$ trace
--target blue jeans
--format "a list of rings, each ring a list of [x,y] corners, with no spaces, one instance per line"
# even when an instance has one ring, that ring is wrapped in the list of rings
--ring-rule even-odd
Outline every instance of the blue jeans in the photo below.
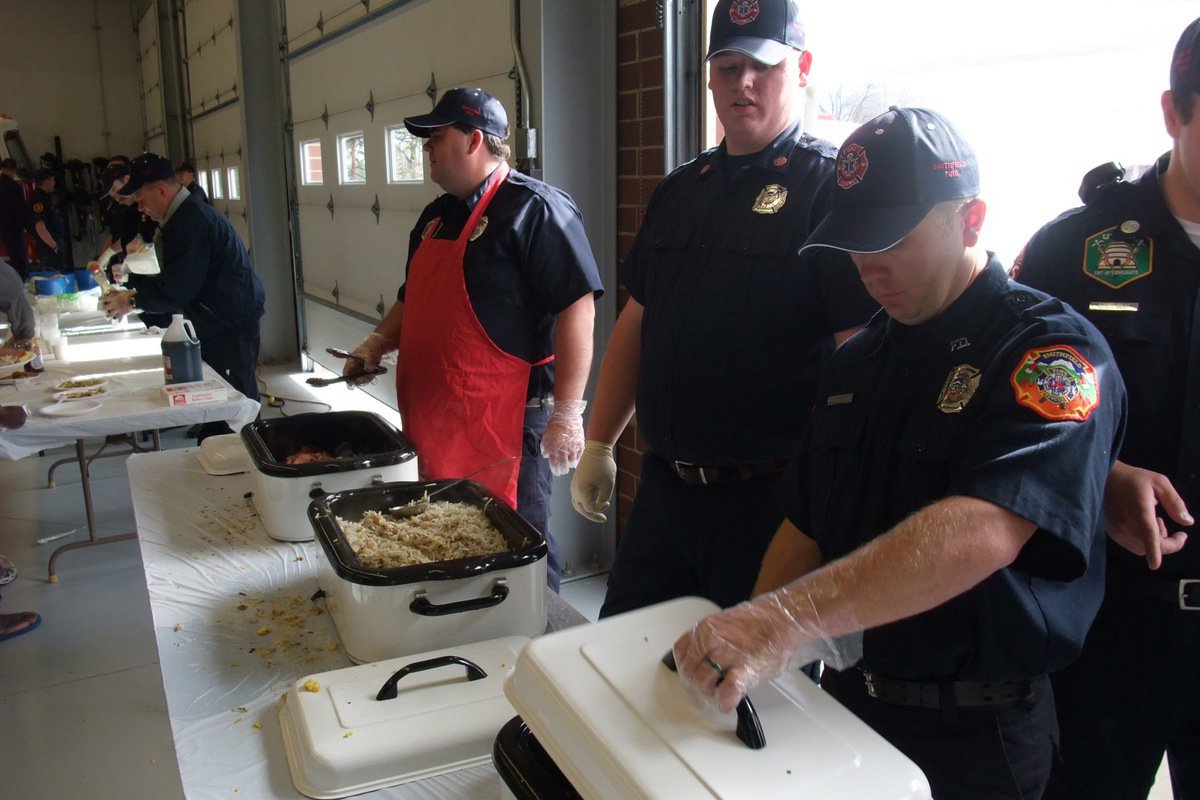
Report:
[[[526,409],[523,426],[523,443],[517,490],[517,511],[545,536],[549,551],[547,562],[547,585],[557,593],[560,585],[561,575],[561,563],[558,549],[549,529],[551,483],[552,479],[548,461],[540,452],[542,437],[549,418],[549,411],[543,407]]]

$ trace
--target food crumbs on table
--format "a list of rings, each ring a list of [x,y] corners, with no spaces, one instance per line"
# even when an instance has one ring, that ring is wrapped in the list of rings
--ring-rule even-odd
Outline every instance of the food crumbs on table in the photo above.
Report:
[[[252,725],[255,729],[260,730],[263,728],[263,724],[260,722],[256,722]]]
[[[267,636],[270,632],[270,628],[266,626],[259,628],[256,632],[258,636]]]
[[[247,713],[248,709],[245,707],[236,707],[232,710],[237,713]]]
[[[349,738],[353,736],[353,731],[348,731],[348,732],[344,734],[342,738],[347,739],[345,738]]]
[[[177,624],[176,623],[173,627],[173,632],[178,632],[182,630],[183,628],[182,624]]]
[[[312,678],[308,678],[301,687],[305,691],[315,693],[320,691],[321,686],[320,682]]]

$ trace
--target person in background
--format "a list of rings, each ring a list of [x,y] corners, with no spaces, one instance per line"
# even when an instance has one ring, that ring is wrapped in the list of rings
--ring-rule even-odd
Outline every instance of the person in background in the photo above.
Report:
[[[1103,593],[1104,531],[1101,509],[1105,480],[1124,433],[1126,392],[1111,353],[1099,331],[1065,303],[1011,281],[997,259],[978,244],[985,215],[974,152],[946,119],[926,109],[894,108],[857,128],[841,147],[831,212],[804,246],[849,251],[869,292],[883,307],[865,329],[834,352],[827,364],[805,439],[787,482],[788,513],[763,561],[753,600],[703,620],[673,646],[680,672],[702,698],[727,711],[755,684],[789,665],[823,658],[822,687],[915,762],[929,779],[934,797],[967,800],[1040,798],[1050,772],[1056,736],[1054,697],[1047,674],[1074,659]]]
[[[181,184],[191,193],[197,196],[206,203],[211,205],[211,201],[203,187],[196,181],[196,171],[195,167],[191,162],[183,161],[176,168],[177,174]]]
[[[52,170],[43,168],[35,171],[33,178],[35,187],[29,202],[29,229],[34,235],[39,262],[41,269],[63,272],[72,270],[73,266],[67,259],[69,252],[66,227],[53,206],[52,194],[55,188],[56,178]]]
[[[425,208],[410,235],[406,281],[389,313],[346,362],[344,374],[376,367],[382,355],[398,348],[397,398],[406,433],[415,444],[423,479],[459,478],[508,456],[519,456],[474,478],[511,504],[546,537],[549,546],[548,585],[558,590],[562,564],[549,526],[551,477],[575,466],[583,447],[582,400],[591,363],[595,299],[604,291],[578,209],[567,193],[508,168],[508,120],[503,104],[479,88],[457,88],[446,91],[431,113],[404,119],[410,133],[425,139],[432,179],[446,192]]]
[[[0,313],[6,318],[9,328],[8,337],[4,343],[6,347],[23,347],[33,340],[36,329],[36,321],[35,314],[26,296],[25,288],[22,278],[11,266],[0,262]]]
[[[827,211],[836,147],[802,132],[803,97],[812,56],[805,48],[804,30],[795,0],[760,0],[750,12],[742,2],[723,0],[714,4],[707,61],[713,104],[726,133],[721,144],[674,171],[656,188],[635,241],[621,267],[620,279],[630,293],[604,355],[582,459],[572,482],[573,507],[587,518],[603,522],[617,480],[613,446],[636,409],[639,434],[645,441],[640,484],[615,558],[601,617],[685,595],[699,595],[726,607],[748,598],[765,549],[784,515],[773,490],[801,436],[814,395],[822,354],[860,327],[876,308],[844,253],[798,257],[799,246]]]
[[[132,160],[128,182],[117,191],[121,196],[135,198],[139,209],[160,224],[162,236],[162,271],[156,275],[129,275],[129,287],[137,291],[115,291],[104,294],[99,303],[110,318],[142,310],[158,313],[183,313],[192,321],[201,343],[202,358],[236,389],[255,401],[260,397],[256,376],[260,339],[260,320],[264,312],[265,291],[238,233],[223,215],[188,192],[180,185],[171,162],[157,154],[145,153]],[[199,438],[230,431],[226,423],[207,423],[199,433]]]
[[[1068,211],[1036,232],[1014,265],[1013,277],[1065,300],[1095,323],[1108,340],[1129,388],[1129,429],[1106,486],[1104,502],[1109,536],[1105,597],[1078,660],[1052,677],[1061,728],[1061,759],[1045,797],[1061,800],[1090,797],[1146,798],[1165,754],[1176,800],[1200,799],[1200,547],[1185,544],[1196,523],[1189,509],[1200,507],[1200,291],[1200,35],[1200,19],[1187,26],[1176,45],[1161,106],[1172,149],[1135,182],[1115,181],[1093,193],[1085,206]]]
[[[28,226],[28,209],[19,179],[16,161],[11,158],[4,158],[0,163],[0,238],[8,253],[8,260],[24,281],[28,276],[28,265],[25,247],[25,232]]]

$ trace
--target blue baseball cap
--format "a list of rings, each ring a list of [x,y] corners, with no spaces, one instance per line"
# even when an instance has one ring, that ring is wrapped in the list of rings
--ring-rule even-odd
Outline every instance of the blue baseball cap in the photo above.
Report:
[[[976,196],[979,192],[979,177],[976,157],[970,146],[944,116],[927,109],[895,107],[857,128],[839,149],[830,211],[808,238],[800,251],[813,247],[827,247],[855,253],[875,253],[889,249],[910,233],[938,202]]]
[[[129,180],[117,193],[128,198],[148,183],[176,177],[176,172],[172,163],[162,156],[152,153],[146,152],[133,159],[128,168]]]
[[[719,0],[714,9],[711,22],[707,60],[720,53],[730,51],[742,53],[768,66],[773,66],[783,61],[789,54],[804,50],[805,32],[796,0]]]
[[[432,129],[453,124],[462,124],[503,140],[508,137],[508,121],[506,112],[501,102],[479,88],[456,88],[446,91],[430,113],[404,118],[404,125],[416,137],[427,138],[431,135]]]

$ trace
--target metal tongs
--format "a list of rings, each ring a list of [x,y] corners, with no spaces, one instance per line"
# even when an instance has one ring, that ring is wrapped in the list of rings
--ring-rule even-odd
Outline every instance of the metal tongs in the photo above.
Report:
[[[395,518],[403,519],[418,516],[428,510],[432,498],[490,469],[512,461],[517,456],[512,455],[476,470],[441,487],[430,493],[426,493],[420,498],[411,501],[402,505],[386,509],[384,513]]]
[[[362,377],[379,375],[387,373],[387,367],[378,366],[373,369],[365,369],[334,378],[327,378],[311,377],[306,380],[306,384],[318,387],[323,387],[356,379]],[[338,358],[345,359],[356,358],[349,352],[341,349],[329,347],[326,351]]]

